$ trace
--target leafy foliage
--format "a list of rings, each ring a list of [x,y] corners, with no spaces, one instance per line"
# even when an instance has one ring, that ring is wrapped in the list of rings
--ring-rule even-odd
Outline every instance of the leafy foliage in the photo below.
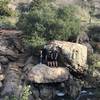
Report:
[[[32,0],[34,1],[31,6],[29,12],[26,14],[22,14],[19,19],[19,22],[17,24],[18,27],[26,33],[26,35],[30,37],[31,36],[30,40],[33,40],[33,37],[37,35],[38,36],[42,38],[45,38],[47,41],[50,40],[56,39],[61,40],[67,40],[69,36],[73,35],[77,35],[79,33],[80,27],[80,22],[78,18],[76,18],[75,14],[75,10],[76,8],[71,6],[61,7],[62,8],[58,7],[55,7],[53,2],[52,2],[48,0]],[[29,41],[32,42],[33,44],[33,41]]]
[[[34,47],[34,48],[38,48],[39,46],[39,48],[44,45],[45,45],[47,41],[46,40],[45,38],[41,37],[36,34],[37,35],[31,36],[27,36],[23,39],[25,43]]]
[[[90,72],[92,76],[94,70],[100,68],[100,59],[99,54],[92,54],[88,56],[88,62],[89,67],[88,70],[89,68],[88,72],[89,70],[89,74]]]
[[[11,15],[11,11],[9,7],[8,9],[8,6],[7,6],[9,2],[9,0],[0,0],[0,16],[10,16]]]
[[[26,86],[26,84],[23,89],[22,95],[20,99],[21,100],[29,100],[29,95],[31,94],[30,90],[30,86]]]

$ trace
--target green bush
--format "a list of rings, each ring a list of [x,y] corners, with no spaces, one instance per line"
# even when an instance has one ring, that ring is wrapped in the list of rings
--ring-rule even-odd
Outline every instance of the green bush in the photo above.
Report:
[[[23,39],[26,45],[28,44],[29,45],[34,46],[32,47],[36,48],[40,47],[46,44],[46,42],[45,38],[41,37],[37,35],[33,35],[35,36],[27,36]]]
[[[21,96],[20,100],[29,100],[29,95],[31,94],[30,90],[30,86],[27,86],[25,85],[22,92],[22,96]]]
[[[89,66],[88,71],[92,76],[93,71],[96,69],[100,68],[100,57],[98,57],[98,54],[92,54],[88,56],[88,64]]]
[[[43,40],[44,40],[44,37],[47,41],[50,40],[55,40],[53,39],[62,40],[67,40],[69,36],[73,35],[77,35],[79,33],[80,29],[80,21],[75,15],[75,10],[76,8],[71,6],[61,7],[62,8],[58,7],[55,7],[53,3],[51,1],[47,0],[34,0],[34,2],[32,4],[30,9],[27,14],[23,14],[20,16],[19,21],[17,24],[18,28],[22,30],[26,33],[27,36],[31,36],[33,37],[32,41],[29,42],[32,42],[34,45],[35,40],[33,41],[34,37],[35,39],[34,34],[35,34]]]
[[[8,6],[9,0],[0,0],[0,16],[10,16],[11,14],[11,10],[12,9],[8,8],[7,4]]]
[[[18,14],[20,14],[16,11],[12,11],[8,6],[8,5],[10,1],[11,0],[0,0],[0,28],[7,29],[15,29],[16,28],[16,24],[15,24],[17,20]]]

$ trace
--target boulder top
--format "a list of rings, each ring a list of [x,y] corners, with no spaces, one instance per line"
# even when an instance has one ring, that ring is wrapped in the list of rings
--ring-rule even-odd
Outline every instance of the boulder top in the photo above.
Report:
[[[35,83],[49,83],[62,82],[68,80],[69,72],[66,68],[58,67],[49,67],[43,64],[36,64],[38,65],[34,66],[33,67],[28,74],[28,77],[27,77],[29,81],[31,81]]]

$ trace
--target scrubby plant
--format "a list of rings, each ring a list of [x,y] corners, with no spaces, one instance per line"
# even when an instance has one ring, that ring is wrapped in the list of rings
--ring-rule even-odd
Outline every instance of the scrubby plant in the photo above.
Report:
[[[30,85],[27,86],[26,84],[23,89],[22,94],[20,98],[20,100],[29,100],[29,96],[31,93],[30,89]]]
[[[8,4],[10,0],[0,0],[0,16],[10,16],[11,14],[11,10],[12,9],[8,8]]]
[[[45,38],[41,37],[36,34],[37,35],[31,36],[27,36],[24,38],[23,39],[25,44],[33,46],[35,48],[41,47],[42,46],[46,44],[47,42]]]
[[[42,41],[47,40],[47,41],[56,39],[59,40],[67,40],[69,36],[73,35],[77,35],[79,33],[80,27],[80,23],[79,19],[75,16],[75,10],[76,8],[71,6],[59,7],[54,6],[55,4],[49,0],[32,0],[34,1],[31,5],[30,10],[26,13],[22,14],[19,19],[19,22],[17,24],[18,28],[22,30],[26,33],[27,37],[30,37],[25,39],[29,39],[29,42],[34,45],[34,42],[38,41],[36,40],[39,39],[40,37]],[[38,38],[36,39],[35,36],[38,36]],[[41,40],[40,43],[41,45]]]
[[[94,70],[99,67],[100,67],[99,65],[100,59],[97,54],[92,54],[88,56],[88,60],[89,70],[88,69],[89,73],[91,73],[92,76]]]

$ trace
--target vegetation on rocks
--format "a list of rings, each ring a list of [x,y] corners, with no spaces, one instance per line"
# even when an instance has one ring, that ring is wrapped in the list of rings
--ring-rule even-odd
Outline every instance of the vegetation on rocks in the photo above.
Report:
[[[9,6],[8,6],[11,0],[0,0],[0,28],[5,29],[16,29],[16,23],[18,19],[19,13],[19,11],[14,12]]]
[[[82,96],[82,94],[85,89],[83,88],[89,89],[89,93],[88,90],[86,90],[87,94],[86,94],[89,98],[88,94],[93,94],[92,96],[97,95],[95,96],[100,96],[100,40],[100,14],[96,15],[97,8],[98,4],[94,4],[95,0],[38,0],[11,0],[10,8],[8,6],[10,0],[0,0],[0,100],[52,100],[55,96],[63,95],[71,97],[75,99],[77,95]],[[42,45],[43,47],[45,43],[48,51],[54,49],[55,46],[59,53],[58,68],[46,66],[41,64],[38,67],[39,60],[39,52]],[[73,2],[72,5],[68,5],[67,2]],[[76,1],[78,2],[77,6],[73,5]],[[95,87],[97,93],[93,92]],[[74,42],[77,40],[78,43],[69,43]],[[64,100],[69,99],[65,96]],[[14,28],[20,30],[11,30]],[[60,1],[61,5],[56,2]],[[14,10],[10,9],[13,8],[14,6]],[[100,100],[100,98],[95,100]],[[60,100],[56,98],[55,100]],[[30,3],[26,3],[26,1]],[[21,41],[24,40],[24,44],[23,41]],[[88,48],[88,53],[87,51]],[[88,60],[87,58],[88,55]]]
[[[46,0],[38,0],[40,1],[35,0],[31,6],[29,11],[25,14],[25,13],[20,16],[19,21],[17,24],[18,27],[25,32],[27,37],[29,37],[25,39],[29,41],[29,43],[35,44],[34,43],[34,39],[35,41],[36,42],[42,44],[46,41],[43,40],[51,40],[55,39],[60,40],[67,40],[69,36],[76,35],[79,33],[80,29],[80,21],[75,15],[76,8],[71,6],[61,7],[57,7],[57,5],[54,5],[54,3],[50,1]],[[41,38],[41,42],[40,40]]]
[[[11,14],[11,9],[7,7],[7,6],[9,2],[9,0],[0,0],[0,16],[10,16]]]

